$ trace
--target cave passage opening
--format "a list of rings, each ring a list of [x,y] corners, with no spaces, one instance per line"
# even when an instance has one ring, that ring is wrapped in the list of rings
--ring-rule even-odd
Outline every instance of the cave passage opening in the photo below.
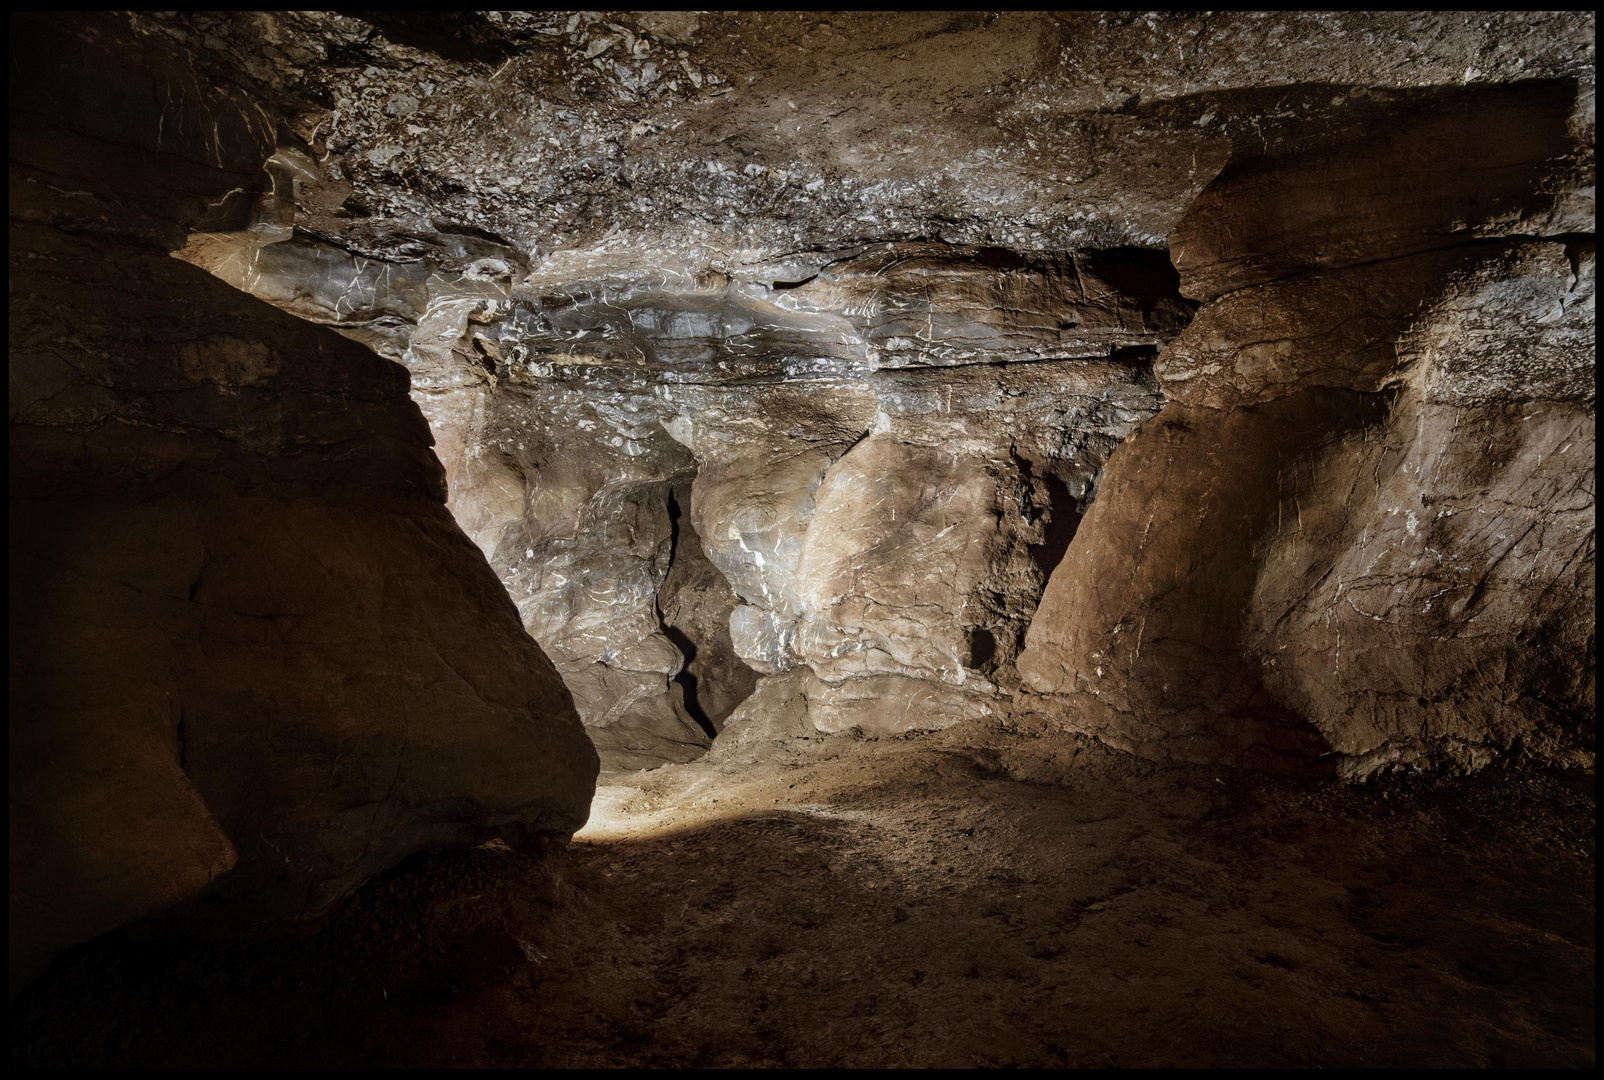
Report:
[[[672,679],[680,688],[686,710],[711,739],[718,734],[718,725],[710,715],[698,692],[700,687],[711,695],[717,693],[716,687],[699,685],[703,682],[700,671],[706,661],[705,648],[701,650],[688,634],[685,626],[669,621],[663,610],[663,592],[659,590],[658,609],[665,633],[682,655],[682,665]],[[667,504],[671,531],[670,540],[672,550],[669,575],[675,575],[676,562],[682,567],[687,556],[684,545],[701,543],[674,491],[670,489]]]
[[[692,477],[682,477],[669,488],[666,501],[670,532],[670,565],[657,594],[657,611],[665,634],[682,655],[682,663],[672,679],[681,694],[686,711],[710,739],[716,738],[729,716],[755,690],[759,675],[736,655],[729,631],[728,613],[740,601],[726,579],[708,559],[700,537],[689,517]]]
[[[13,962],[13,1060],[23,1064],[1032,1065],[1584,1064],[1593,1058],[1594,20],[1572,13],[980,14],[80,12],[12,18],[13,296]],[[285,936],[168,932],[186,920],[284,920]]]

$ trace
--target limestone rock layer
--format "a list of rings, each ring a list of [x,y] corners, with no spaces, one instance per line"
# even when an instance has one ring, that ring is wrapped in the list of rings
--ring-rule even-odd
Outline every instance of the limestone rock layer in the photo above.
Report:
[[[1413,189],[1423,158],[1385,141],[1340,158],[1363,161],[1365,181],[1346,208],[1369,226],[1334,220],[1328,178],[1312,183],[1309,157],[1265,158],[1217,180],[1183,223],[1182,290],[1215,297],[1165,352],[1156,369],[1167,404],[1114,458],[1073,552],[1045,596],[1020,666],[1035,691],[1074,698],[1088,728],[1121,745],[1190,760],[1332,757],[1356,775],[1401,761],[1474,768],[1511,749],[1548,761],[1590,761],[1596,647],[1593,621],[1595,252],[1591,236],[1451,243],[1445,223],[1546,214],[1557,199],[1528,183],[1460,182],[1481,167],[1499,175],[1503,160],[1464,139],[1454,182]],[[1514,127],[1563,131],[1569,103],[1560,99]],[[1481,120],[1499,124],[1506,97]],[[1426,161],[1428,177],[1451,163]]]
[[[1394,763],[1472,767],[1508,750],[1564,761],[1590,752],[1591,445],[1592,103],[1590,18],[1451,14],[1000,15],[595,14],[365,18],[308,13],[256,18],[137,17],[134,24],[192,50],[214,77],[278,103],[296,135],[280,139],[259,199],[232,226],[192,232],[182,256],[261,298],[356,338],[407,367],[448,471],[451,508],[497,569],[531,633],[555,659],[606,761],[629,768],[698,755],[759,676],[795,676],[822,728],[891,732],[1024,708],[1146,754],[1269,764],[1333,763],[1357,775]],[[675,598],[697,576],[694,619]]]
[[[203,893],[272,915],[314,912],[371,872],[429,845],[569,834],[583,819],[597,769],[644,769],[844,730],[871,736],[1033,717],[1151,757],[1301,770],[1474,769],[1494,760],[1590,766],[1594,699],[1594,21],[1589,13],[162,12],[15,17],[12,44],[13,909],[22,977],[73,941]]]

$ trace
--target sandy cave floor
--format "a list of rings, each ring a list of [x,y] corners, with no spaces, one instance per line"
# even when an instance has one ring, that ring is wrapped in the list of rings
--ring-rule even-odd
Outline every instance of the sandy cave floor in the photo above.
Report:
[[[840,735],[753,755],[604,778],[591,824],[568,848],[542,856],[489,847],[417,857],[366,886],[324,923],[297,932],[200,940],[152,925],[108,936],[68,954],[12,1006],[13,1064],[632,1066],[1209,1065],[1590,1065],[1594,1058],[1594,813],[1592,778],[1490,772],[1458,782],[1383,781],[1359,787],[1145,763],[1074,737],[967,727],[883,742]]]

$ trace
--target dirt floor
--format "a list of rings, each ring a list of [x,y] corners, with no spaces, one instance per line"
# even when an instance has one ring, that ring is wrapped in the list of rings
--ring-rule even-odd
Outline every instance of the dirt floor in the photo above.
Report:
[[[12,1006],[12,1059],[18,1065],[894,1066],[1275,1066],[1279,1065],[1588,1066],[1594,1062],[1594,810],[1592,778],[1496,772],[1438,785],[1389,780],[1360,787],[1144,763],[1083,739],[968,727],[885,742],[841,736],[717,752],[704,762],[606,778],[590,825],[567,849],[542,856],[491,847],[419,857],[371,883],[318,927],[205,940],[154,922],[69,953]]]

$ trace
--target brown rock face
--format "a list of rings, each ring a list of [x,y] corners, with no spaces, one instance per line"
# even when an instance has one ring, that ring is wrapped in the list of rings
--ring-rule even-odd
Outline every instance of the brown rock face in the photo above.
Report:
[[[1354,775],[1399,762],[1474,767],[1511,748],[1548,761],[1590,761],[1593,696],[1593,471],[1569,455],[1593,453],[1594,256],[1591,238],[1467,243],[1461,238],[1553,225],[1556,200],[1538,177],[1574,165],[1565,136],[1571,96],[1543,87],[1474,98],[1460,111],[1408,121],[1365,145],[1244,163],[1227,171],[1198,200],[1174,235],[1184,292],[1213,299],[1165,352],[1156,369],[1169,404],[1112,456],[1100,495],[1045,596],[1019,667],[1034,691],[1064,697],[1075,723],[1129,749],[1181,759],[1306,762],[1329,756]],[[1513,137],[1488,150],[1472,132],[1508,130]]]
[[[179,61],[119,36],[114,22],[25,21],[13,26],[13,140],[11,187],[11,943],[13,992],[62,949],[164,906],[211,890],[250,914],[288,918],[314,912],[409,853],[439,845],[569,834],[585,821],[597,763],[556,671],[524,633],[503,588],[444,508],[444,480],[402,370],[331,332],[289,316],[164,253],[206,207],[249,178],[272,147],[223,93],[196,88]]]
[[[1527,234],[1546,235],[1591,231],[1594,208],[1588,181],[1592,151],[1576,144],[1584,118],[1572,116],[1576,86],[1565,79],[1455,94],[1427,93],[1406,104],[1404,113],[1350,141],[1339,140],[1300,154],[1257,157],[1232,162],[1198,197],[1170,237],[1171,252],[1188,297],[1212,299],[1239,288],[1313,268],[1348,266],[1456,245],[1477,237]]]
[[[357,338],[406,365],[443,451],[454,513],[485,550],[609,756],[630,767],[694,756],[720,721],[684,695],[713,692],[724,712],[751,686],[736,656],[822,728],[891,732],[997,714],[1021,687],[1036,709],[1150,754],[1286,764],[1328,758],[1359,774],[1393,761],[1469,766],[1508,748],[1555,760],[1586,753],[1591,624],[1577,605],[1591,598],[1590,467],[1568,456],[1591,440],[1592,23],[1586,16],[1437,13],[520,15],[377,20],[301,12],[267,17],[137,16],[136,24],[192,50],[213,77],[280,104],[297,135],[279,140],[273,195],[246,222],[192,236],[185,256],[258,296]],[[690,531],[728,587],[680,584],[707,575],[679,540]]]
[[[614,267],[585,280],[530,277],[515,286],[476,276],[422,275],[382,273],[323,244],[288,239],[265,245],[258,230],[192,241],[184,255],[261,297],[385,349],[412,370],[414,393],[438,436],[455,514],[498,570],[532,634],[555,660],[608,765],[631,769],[693,758],[753,685],[753,676],[810,664],[829,682],[887,673],[962,687],[962,701],[1013,689],[1013,660],[1041,588],[1113,445],[1160,404],[1150,378],[1153,355],[1189,318],[1166,261],[1138,250],[1052,256],[928,243],[873,246],[797,270],[785,261],[736,275]],[[943,726],[980,708],[884,709],[860,686],[841,690],[855,719],[823,722],[879,730]],[[1034,361],[1005,372],[1001,358]]]
[[[1593,19],[1584,13],[162,13],[17,17],[12,32],[13,953],[23,978],[68,944],[209,889],[258,914],[301,915],[423,846],[569,832],[584,819],[597,768],[640,770],[713,753],[744,762],[828,731],[888,735],[1030,714],[1150,756],[1283,767],[1470,769],[1494,759],[1590,763],[1593,698]]]

